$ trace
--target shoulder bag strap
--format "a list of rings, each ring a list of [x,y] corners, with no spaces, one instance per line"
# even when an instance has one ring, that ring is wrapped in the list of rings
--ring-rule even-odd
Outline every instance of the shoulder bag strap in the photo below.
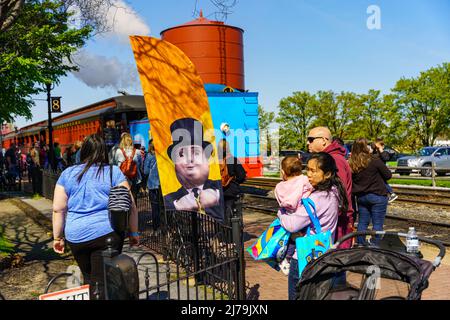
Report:
[[[320,233],[321,231],[321,226],[319,220],[316,215],[316,210],[314,202],[309,198],[307,198],[301,200],[303,205],[304,205],[305,209],[307,212],[314,226],[316,233]],[[308,226],[308,231],[307,233],[309,234],[310,229]],[[311,209],[312,207],[313,211]]]
[[[122,148],[119,149],[121,150],[123,155],[125,159],[125,162],[128,158],[124,149]]]

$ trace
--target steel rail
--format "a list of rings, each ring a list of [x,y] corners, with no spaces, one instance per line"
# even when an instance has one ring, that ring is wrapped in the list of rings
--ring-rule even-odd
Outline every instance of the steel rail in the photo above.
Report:
[[[422,204],[430,206],[446,207],[450,207],[450,203],[448,202],[431,202],[428,200],[423,200],[407,198],[399,197],[395,200],[397,201],[415,203]]]

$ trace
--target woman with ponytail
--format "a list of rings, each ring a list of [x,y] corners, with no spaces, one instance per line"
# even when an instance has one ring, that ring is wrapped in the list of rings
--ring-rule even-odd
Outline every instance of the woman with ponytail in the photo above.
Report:
[[[348,201],[345,189],[337,174],[337,170],[336,163],[332,156],[324,152],[320,152],[312,155],[307,164],[307,174],[309,182],[313,186],[313,191],[309,198],[315,203],[316,209],[316,215],[320,222],[322,228],[322,232],[330,230],[334,239],[339,212],[346,213],[348,208]],[[311,226],[311,234],[314,234],[314,229],[306,209],[302,207],[301,209],[289,215],[278,213],[278,217],[281,221],[281,225],[295,236],[304,235],[307,228]],[[288,293],[290,301],[296,298],[296,286],[299,280],[297,253],[295,252],[291,261],[288,280]]]
[[[374,231],[382,231],[388,203],[388,193],[386,183],[392,177],[392,173],[378,156],[372,154],[366,139],[360,138],[354,142],[349,163],[352,173],[353,186],[352,193],[356,198],[359,218],[357,231],[367,231],[370,221],[372,221]],[[361,236],[357,238],[358,243],[363,245],[367,244],[365,237]],[[371,240],[373,245],[377,245],[381,236],[377,236]]]

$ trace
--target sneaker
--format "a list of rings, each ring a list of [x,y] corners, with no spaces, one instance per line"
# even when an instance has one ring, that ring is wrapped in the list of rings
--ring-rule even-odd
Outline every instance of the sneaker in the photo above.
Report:
[[[289,275],[290,263],[286,260],[288,259],[285,259],[279,264],[280,270],[281,271],[287,276]]]
[[[392,203],[394,201],[398,198],[398,195],[394,194],[396,193],[391,193],[389,196],[388,203]]]

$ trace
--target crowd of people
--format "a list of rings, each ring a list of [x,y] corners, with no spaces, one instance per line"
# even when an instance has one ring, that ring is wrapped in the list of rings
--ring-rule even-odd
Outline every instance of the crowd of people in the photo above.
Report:
[[[105,239],[112,236],[114,249],[121,250],[126,234],[112,229],[110,219],[109,194],[113,187],[121,186],[127,190],[131,199],[128,220],[130,244],[138,244],[136,197],[141,188],[147,188],[151,205],[153,229],[159,229],[163,200],[153,142],[149,142],[148,154],[144,148],[136,149],[130,133],[122,133],[119,141],[105,143],[103,136],[96,134],[86,137],[83,143],[76,143],[62,153],[55,144],[55,155],[67,169],[63,171],[56,185],[53,209],[54,251],[63,253],[65,240],[71,249],[87,282],[98,285],[102,283],[101,251],[106,249]],[[288,247],[287,260],[289,271],[289,298],[294,300],[298,275],[298,265],[294,237],[304,236],[306,228],[311,227],[312,223],[305,209],[301,204],[301,198],[309,198],[315,203],[317,217],[324,230],[330,230],[335,240],[353,231],[356,207],[359,221],[357,231],[366,231],[371,221],[375,230],[382,230],[388,202],[388,196],[392,191],[386,181],[392,177],[382,157],[382,140],[377,141],[381,148],[369,145],[367,139],[359,139],[354,142],[350,157],[346,159],[346,150],[338,140],[333,138],[329,129],[324,126],[311,129],[307,138],[308,149],[312,154],[306,165],[307,175],[302,176],[302,160],[294,156],[284,158],[281,164],[282,181],[276,187],[275,194],[280,206],[278,216],[283,227],[291,233],[291,240]],[[247,176],[240,162],[231,154],[227,141],[223,139],[219,143],[219,154],[225,213],[222,222],[229,225],[236,202],[241,192],[240,185]],[[37,143],[30,151],[32,180],[40,181],[35,169],[46,163],[45,146],[41,149]],[[338,286],[346,281],[345,274],[337,274],[333,285]],[[350,248],[352,244],[351,239],[341,244],[340,248]],[[358,237],[357,242],[362,245],[367,245],[365,237]],[[10,166],[13,162],[10,151],[5,155]],[[369,245],[377,245],[379,239],[374,237]]]
[[[371,146],[365,138],[357,139],[352,146],[350,157],[346,160],[346,150],[339,139],[334,139],[329,129],[325,127],[317,127],[310,130],[307,139],[308,150],[313,154],[306,164],[307,177],[302,175],[302,163],[299,157],[294,156],[283,158],[281,172],[283,180],[276,186],[275,195],[279,203],[280,208],[278,215],[282,226],[291,233],[291,240],[287,250],[286,262],[289,266],[288,294],[290,299],[294,299],[296,291],[295,287],[298,282],[298,264],[295,246],[292,240],[300,236],[305,236],[306,229],[314,227],[306,209],[301,203],[301,198],[309,198],[315,203],[317,216],[324,232],[330,230],[334,241],[349,233],[354,231],[354,223],[358,214],[358,224],[357,231],[366,231],[371,221],[375,231],[382,231],[389,197],[393,193],[387,181],[393,176],[385,163],[386,159],[383,155],[383,139],[378,139]],[[380,240],[378,236],[367,242],[366,237],[361,236],[357,238],[357,245],[377,245]],[[337,274],[334,279],[333,286],[345,284],[345,274]],[[348,248],[352,246],[352,238],[341,244],[339,248]],[[311,230],[311,235],[316,231]]]
[[[62,150],[58,142],[53,143],[54,169],[61,172],[55,187],[53,203],[53,250],[58,253],[64,253],[66,243],[68,245],[81,270],[86,283],[91,285],[91,296],[97,295],[101,300],[104,296],[103,287],[103,269],[101,251],[106,249],[106,239],[111,237],[113,248],[121,251],[125,237],[129,236],[131,245],[139,243],[137,211],[135,203],[138,190],[148,185],[149,195],[152,206],[154,228],[158,228],[162,202],[160,186],[153,143],[149,140],[149,153],[145,152],[145,146],[135,148],[130,134],[125,132],[119,137],[118,131],[112,128],[113,124],[109,122],[104,134],[91,134],[82,141],[76,141]],[[0,153],[0,176],[5,180],[5,184],[12,183],[26,175],[31,183],[34,194],[43,194],[43,171],[51,168],[52,161],[49,146],[42,142],[35,142],[29,149],[27,154],[22,154],[20,149],[13,143],[7,150],[3,149]],[[129,208],[121,208],[123,202],[116,203],[119,209],[118,215],[126,217],[126,229],[118,230],[111,222],[111,196],[113,188],[123,188],[130,195]]]
[[[29,149],[27,153],[22,153],[22,150],[14,143],[7,149],[3,148],[0,154],[0,175],[2,178],[2,184],[14,185],[25,177],[32,183],[34,194],[42,194],[42,170],[51,168],[50,151],[49,145],[42,142],[34,142]],[[58,142],[54,142],[53,147],[55,163],[56,168],[61,171],[70,166],[80,162],[79,156],[79,152],[82,142],[77,140],[74,144],[67,147],[61,155],[61,149]]]

